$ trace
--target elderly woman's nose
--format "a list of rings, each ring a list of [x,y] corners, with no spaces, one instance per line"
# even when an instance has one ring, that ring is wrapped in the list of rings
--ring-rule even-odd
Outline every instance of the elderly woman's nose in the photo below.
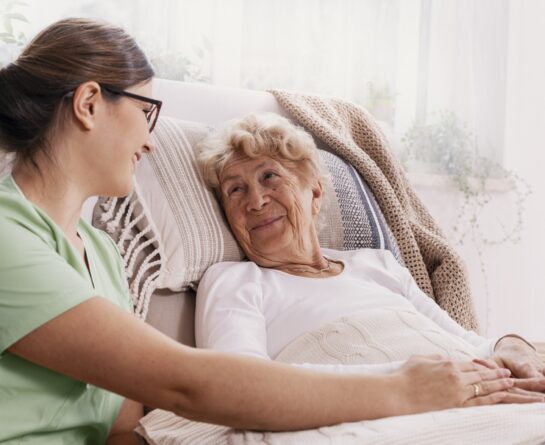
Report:
[[[263,208],[269,201],[268,195],[265,189],[260,186],[255,187],[250,187],[248,191],[248,201],[247,205],[249,210],[259,210]]]

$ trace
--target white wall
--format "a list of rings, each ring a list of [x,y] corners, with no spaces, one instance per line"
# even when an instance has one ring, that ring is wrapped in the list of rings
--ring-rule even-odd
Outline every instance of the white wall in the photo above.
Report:
[[[526,220],[526,230],[522,245],[512,251],[508,258],[502,263],[499,273],[513,278],[505,281],[506,292],[502,299],[524,301],[524,306],[521,310],[522,317],[513,317],[508,310],[508,301],[502,301],[502,318],[507,324],[512,319],[513,326],[526,331],[535,338],[545,339],[545,223],[545,111],[545,2],[538,0],[511,1],[510,41],[506,121],[505,136],[505,160],[506,166],[516,171],[528,181],[534,192],[528,202]]]
[[[527,180],[533,191],[526,203],[523,235],[520,244],[483,247],[490,301],[486,301],[483,275],[473,246],[458,246],[458,250],[465,259],[469,269],[471,283],[482,328],[489,335],[498,335],[509,332],[517,332],[529,339],[545,341],[545,58],[545,2],[538,0],[510,1],[507,107],[504,132],[505,142],[504,160],[506,168],[513,170]],[[460,203],[459,197],[441,187],[437,188],[417,186],[418,193],[442,226],[448,231]],[[485,211],[478,218],[485,225],[492,224],[496,216],[514,207],[506,194],[500,201],[501,205]]]

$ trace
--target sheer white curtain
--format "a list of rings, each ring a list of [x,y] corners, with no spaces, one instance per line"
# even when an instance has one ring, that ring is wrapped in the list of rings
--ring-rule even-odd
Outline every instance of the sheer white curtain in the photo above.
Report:
[[[518,171],[527,179],[535,193],[527,202],[528,214],[523,243],[519,245],[485,246],[478,258],[471,250],[476,246],[471,240],[459,249],[468,263],[477,298],[487,292],[481,274],[482,260],[487,264],[489,289],[497,315],[490,324],[488,301],[480,309],[481,319],[489,334],[499,334],[510,329],[537,339],[541,324],[536,314],[545,311],[539,277],[542,273],[543,260],[537,258],[545,247],[542,205],[545,195],[545,186],[540,162],[535,160],[535,153],[541,153],[545,119],[538,101],[545,96],[543,84],[544,63],[539,64],[545,40],[545,28],[542,23],[545,6],[541,0],[156,0],[84,0],[77,2],[70,0],[27,0],[28,6],[14,6],[30,21],[13,23],[29,37],[55,20],[70,16],[81,16],[106,20],[121,25],[138,40],[154,63],[160,77],[253,89],[282,88],[344,97],[368,108],[382,124],[398,153],[405,147],[401,139],[414,122],[424,124],[434,122],[437,111],[451,111],[468,127],[477,152]],[[434,184],[428,192],[419,190],[429,208],[447,231],[458,213],[459,197],[445,198],[445,192]],[[496,217],[517,216],[505,193],[497,194],[494,206],[486,208],[477,217],[487,235],[497,229]],[[511,296],[528,294],[527,313],[521,320],[535,319],[529,324],[511,319]],[[17,52],[12,48],[0,47],[0,64],[5,63]],[[9,0],[0,0],[0,15],[3,5]]]
[[[425,0],[422,3],[422,22],[421,27],[427,38],[421,40],[420,81],[417,112],[417,117],[423,119],[431,112],[439,110],[449,110],[475,130],[476,146],[480,153],[496,161],[502,162],[504,144],[503,135],[507,86],[508,26],[509,0],[477,0],[435,1]]]
[[[415,120],[425,122],[430,114],[439,110],[450,110],[475,130],[479,151],[497,160],[502,160],[503,140],[501,129],[505,112],[508,0],[154,0],[87,0],[79,2],[68,0],[52,0],[45,2],[34,0],[20,10],[29,19],[28,32],[29,36],[53,21],[66,16],[84,16],[107,20],[123,26],[138,39],[157,67],[160,76],[191,81],[204,81],[222,85],[255,89],[282,88],[340,96],[367,107],[381,121],[393,139],[396,150],[401,150],[399,138]]]

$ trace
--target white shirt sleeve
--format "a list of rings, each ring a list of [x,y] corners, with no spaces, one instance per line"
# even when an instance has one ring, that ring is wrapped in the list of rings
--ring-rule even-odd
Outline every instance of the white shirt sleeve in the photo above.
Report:
[[[385,251],[385,261],[388,269],[399,276],[402,283],[403,294],[415,307],[419,312],[429,318],[446,331],[455,335],[463,339],[477,348],[482,358],[488,358],[494,353],[493,349],[497,339],[488,339],[479,335],[472,331],[466,330],[454,320],[430,298],[421,290],[407,268],[401,266],[393,256],[390,251]]]
[[[262,294],[261,287],[255,278],[256,268],[250,263],[219,263],[208,269],[200,282],[197,293],[195,320],[195,334],[197,347],[244,354],[267,359],[266,324],[262,309]]]
[[[267,350],[266,320],[263,314],[262,290],[259,281],[259,268],[251,263],[220,263],[208,269],[198,286],[195,319],[195,335],[197,347],[241,354],[264,359],[271,360]],[[339,364],[293,364],[298,367],[319,372],[371,374],[385,374],[397,370],[404,362],[396,362],[380,364],[347,365]]]

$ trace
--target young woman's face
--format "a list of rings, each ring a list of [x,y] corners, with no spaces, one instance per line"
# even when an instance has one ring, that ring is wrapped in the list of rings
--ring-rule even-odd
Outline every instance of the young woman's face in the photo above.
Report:
[[[136,165],[145,153],[149,153],[154,149],[146,117],[146,111],[150,109],[152,104],[139,100],[123,96],[112,102],[108,98],[104,97],[105,110],[98,119],[100,133],[96,146],[97,153],[92,162],[101,178],[100,186],[103,196],[124,196],[131,192]],[[148,82],[127,88],[125,91],[145,97],[152,97],[152,83]]]

